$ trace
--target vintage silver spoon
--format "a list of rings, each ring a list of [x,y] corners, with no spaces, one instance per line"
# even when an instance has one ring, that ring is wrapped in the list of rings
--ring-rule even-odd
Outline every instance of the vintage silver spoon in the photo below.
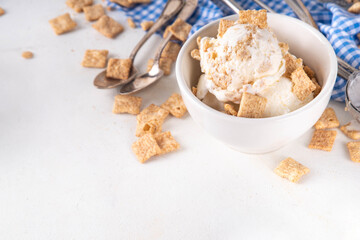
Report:
[[[120,94],[126,95],[127,94],[133,93],[145,88],[150,85],[159,80],[164,74],[163,70],[160,69],[159,63],[162,51],[170,40],[173,35],[169,32],[167,36],[162,42],[156,53],[154,60],[154,64],[149,72],[136,77],[133,81],[127,84],[122,86],[120,90]],[[184,21],[188,19],[192,14],[196,8],[198,0],[187,0],[185,5],[177,17]]]
[[[139,50],[150,37],[154,33],[164,25],[168,21],[173,17],[181,10],[185,3],[184,0],[168,0],[161,14],[154,24],[138,43],[130,54],[129,59],[131,59],[133,65],[135,57]],[[101,89],[105,89],[114,88],[118,86],[123,85],[131,81],[137,76],[137,71],[133,66],[131,72],[129,79],[123,80],[115,79],[106,77],[106,70],[103,71],[95,77],[94,82],[94,86]]]

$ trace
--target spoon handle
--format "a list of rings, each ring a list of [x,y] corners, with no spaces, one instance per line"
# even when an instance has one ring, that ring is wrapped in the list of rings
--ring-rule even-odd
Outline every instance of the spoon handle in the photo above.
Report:
[[[161,14],[154,24],[150,29],[137,44],[131,53],[129,58],[133,61],[135,57],[139,50],[147,40],[169,20],[178,13],[185,3],[183,0],[168,0]]]

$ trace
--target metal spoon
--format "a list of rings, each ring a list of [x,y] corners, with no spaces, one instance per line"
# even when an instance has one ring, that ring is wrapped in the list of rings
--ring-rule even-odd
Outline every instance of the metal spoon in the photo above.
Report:
[[[178,13],[185,4],[184,0],[168,0],[161,14],[154,24],[138,43],[130,54],[129,59],[131,59],[132,65],[136,55],[139,50],[143,45],[151,36],[154,33],[164,25],[168,21]],[[94,84],[97,88],[104,89],[113,88],[118,86],[123,85],[131,81],[137,76],[137,71],[133,66],[131,72],[129,79],[123,80],[115,79],[106,77],[106,70],[97,75],[94,80]]]
[[[150,85],[159,80],[164,74],[163,70],[160,69],[159,63],[162,51],[170,40],[173,35],[169,32],[167,36],[162,42],[156,53],[154,60],[154,64],[149,72],[136,77],[135,80],[121,87],[120,94],[126,95],[127,94],[133,93],[145,88]],[[190,17],[196,8],[198,0],[187,0],[185,5],[177,17],[184,21]]]

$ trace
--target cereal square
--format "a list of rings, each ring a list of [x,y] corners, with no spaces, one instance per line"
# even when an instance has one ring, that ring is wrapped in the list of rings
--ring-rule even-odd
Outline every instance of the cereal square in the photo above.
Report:
[[[267,99],[260,96],[258,96],[248,93],[249,92],[244,92],[241,101],[239,111],[237,116],[239,117],[254,118],[261,118],[265,109],[267,101]]]
[[[86,20],[89,21],[93,21],[97,20],[104,15],[105,15],[105,12],[101,4],[96,4],[98,5],[88,6],[83,8],[85,15]]]
[[[129,8],[130,7],[134,4],[133,3],[131,0],[109,0],[112,2],[120,5],[121,6]]]
[[[0,16],[5,14],[5,10],[4,9],[0,7]]]
[[[289,45],[288,44],[283,42],[279,42],[279,46],[281,49],[283,57],[284,55],[285,57],[287,53],[288,54],[289,49]]]
[[[238,23],[243,24],[251,24],[256,25],[260,28],[267,28],[267,14],[266,10],[258,10],[260,11],[254,10],[247,10],[243,11],[239,11],[239,16]]]
[[[355,2],[352,6],[348,8],[348,10],[349,12],[357,14],[360,13],[360,2]]]
[[[159,65],[160,69],[164,71],[164,75],[166,76],[171,74],[171,68],[173,61],[171,59],[167,58],[160,58]],[[153,65],[154,61],[153,59],[149,59],[147,65],[147,72],[151,72],[150,71]]]
[[[219,23],[218,32],[217,38],[218,37],[222,37],[224,35],[228,28],[229,28],[234,25],[234,21],[229,20],[221,19]]]
[[[187,111],[187,109],[185,105],[181,96],[182,95],[176,94],[178,93],[173,93],[167,100],[166,102],[161,105],[161,108],[165,109],[171,113],[174,116],[178,118],[181,118]]]
[[[108,50],[86,50],[84,57],[82,61],[82,65],[83,67],[94,68],[102,68],[106,67],[106,62],[108,54]]]
[[[163,36],[164,39],[168,36],[169,32],[171,35],[169,28],[170,30],[170,26],[167,26],[164,31]],[[169,39],[171,40],[175,40],[179,41],[179,39],[177,39],[173,34],[171,38]]]
[[[137,97],[128,95],[116,95],[112,112],[116,114],[125,113],[133,114],[135,115],[140,113],[140,110],[142,99],[141,97]]]
[[[356,120],[354,119],[348,123],[342,126],[341,126],[340,130],[348,137],[354,140],[360,140],[360,123]]]
[[[312,149],[316,149],[320,150],[329,151],[329,153],[332,149],[337,133],[335,130],[326,130],[318,129],[320,130],[315,130],[311,141],[308,147]]]
[[[168,111],[153,104],[151,104],[146,108],[141,111],[137,116],[136,136],[141,136],[146,133],[150,132],[151,133],[160,132],[161,130],[161,126],[168,115],[169,113]]]
[[[169,131],[166,132],[156,133],[154,136],[159,146],[161,151],[160,154],[163,154],[174,151],[180,148],[180,147],[179,143],[175,140]]]
[[[93,4],[93,0],[67,0],[66,3],[67,5],[75,11],[78,12],[82,12],[84,7],[89,6]]]
[[[30,51],[25,51],[22,53],[22,57],[26,59],[30,59],[33,58],[33,53]]]
[[[360,142],[348,142],[347,145],[348,151],[349,149],[350,159],[355,162],[360,162]]]
[[[109,38],[113,38],[123,31],[123,26],[119,23],[113,19],[105,15],[104,15],[95,23],[91,26],[105,36]]]
[[[178,54],[181,48],[181,46],[177,43],[169,41],[163,50],[161,54],[161,57],[164,58],[168,58],[172,60],[172,61],[176,61]]]
[[[305,65],[304,66],[304,70],[306,74],[307,74],[310,79],[315,78],[315,72],[309,67]]]
[[[284,55],[285,61],[285,66],[286,70],[284,74],[284,77],[290,78],[292,73],[298,68],[303,66],[303,60],[301,58],[297,58],[294,56],[288,53]]]
[[[315,77],[311,79],[311,80],[316,87],[313,93],[314,98],[320,93],[322,88],[319,84],[316,78]]]
[[[161,150],[156,140],[152,134],[145,134],[144,136],[140,137],[137,141],[132,144],[132,149],[139,161],[142,163],[146,162],[147,160],[153,156],[157,155],[161,153]]]
[[[193,49],[191,52],[191,57],[196,60],[200,61],[201,59],[200,53],[199,49]]]
[[[140,25],[141,27],[144,31],[147,31],[153,26],[154,22],[152,21],[143,21],[143,23],[142,21]]]
[[[321,129],[336,128],[340,126],[339,120],[338,120],[334,110],[331,108],[326,108],[325,110],[318,121],[315,124],[315,129]]]
[[[110,58],[108,62],[106,73],[106,77],[107,77],[124,80],[128,79],[130,75],[132,67],[132,63],[131,59],[116,59]]]
[[[298,99],[302,101],[306,99],[316,88],[315,84],[309,78],[306,74],[303,68],[304,67],[300,67],[294,71],[291,75],[291,79],[293,83],[292,92],[296,95]]]
[[[179,18],[177,18],[173,24],[169,27],[169,31],[178,39],[182,41],[184,41],[186,40],[191,29],[192,28],[190,24],[186,23],[186,22]]]
[[[191,89],[193,94],[196,96],[197,94],[197,87],[193,86]]]
[[[295,183],[299,181],[302,176],[310,172],[310,170],[306,167],[289,157],[281,162],[280,163],[274,171],[276,174],[283,178],[285,178]]]
[[[234,105],[225,103],[224,106],[225,113],[230,115],[237,116],[238,113],[235,108]]]
[[[67,13],[62,15],[61,15],[53,19],[49,20],[49,22],[53,29],[56,34],[59,35],[70,31],[74,29],[77,25],[71,18],[69,13]]]
[[[128,25],[132,28],[136,28],[136,25],[132,18],[127,18]]]

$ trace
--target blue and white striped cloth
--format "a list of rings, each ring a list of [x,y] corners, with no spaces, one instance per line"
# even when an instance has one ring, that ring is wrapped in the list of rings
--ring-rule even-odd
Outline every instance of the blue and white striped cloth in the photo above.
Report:
[[[337,55],[355,68],[360,68],[360,49],[357,47],[360,43],[356,36],[360,31],[360,15],[357,15],[349,13],[337,5],[332,3],[322,3],[315,0],[303,0],[304,3],[311,13],[318,25],[321,31],[328,39],[332,45]],[[198,6],[194,13],[188,21],[193,27],[190,34],[194,33],[199,28],[212,21],[225,16],[233,14],[233,12],[218,0],[199,0]],[[133,18],[135,23],[139,24],[143,21],[154,21],[159,17],[166,0],[153,0],[151,4],[143,4],[137,5],[131,8],[124,8],[107,0],[107,5],[113,8],[123,12],[129,17]],[[292,17],[296,17],[291,8],[282,0],[262,0],[278,13],[284,14]],[[338,101],[345,101],[345,93],[344,93],[346,82],[343,78],[338,77],[332,93],[332,99]],[[236,0],[244,9],[261,9],[257,4],[250,0]]]

